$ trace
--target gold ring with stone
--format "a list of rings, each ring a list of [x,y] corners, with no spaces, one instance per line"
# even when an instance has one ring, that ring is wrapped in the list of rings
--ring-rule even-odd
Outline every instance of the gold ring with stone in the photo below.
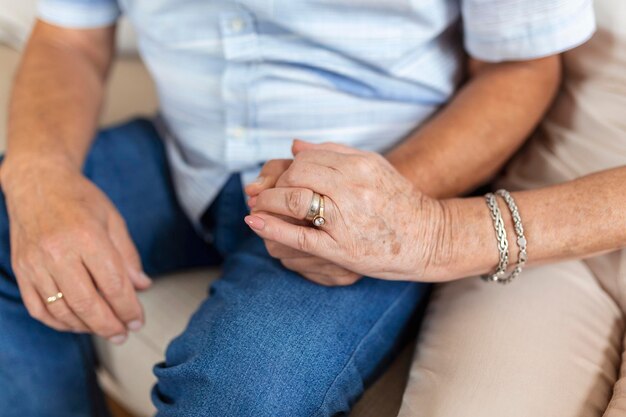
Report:
[[[313,194],[308,211],[305,218],[306,220],[311,221],[317,216],[319,212],[321,199],[321,195],[315,192],[313,192]]]
[[[62,292],[58,292],[58,293],[52,296],[46,298],[46,303],[49,304],[53,303],[63,298],[63,294]]]
[[[324,196],[320,196],[320,200],[318,213],[317,214],[313,219],[312,221],[314,226],[319,227],[323,226],[326,222],[326,220],[324,216],[325,204],[324,199],[325,201]]]

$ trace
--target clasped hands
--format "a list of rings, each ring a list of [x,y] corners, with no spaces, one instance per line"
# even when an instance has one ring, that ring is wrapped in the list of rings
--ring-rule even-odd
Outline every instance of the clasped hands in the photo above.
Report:
[[[263,239],[270,255],[280,260],[285,267],[299,273],[310,280],[323,285],[351,285],[364,276],[392,280],[429,280],[429,270],[435,257],[441,258],[441,252],[448,252],[447,243],[442,242],[445,212],[441,203],[422,194],[381,155],[330,143],[316,145],[296,140],[292,148],[294,159],[271,160],[265,164],[257,181],[245,187],[251,214],[245,218],[246,223]],[[326,224],[318,229],[305,219],[314,191],[324,196]]]

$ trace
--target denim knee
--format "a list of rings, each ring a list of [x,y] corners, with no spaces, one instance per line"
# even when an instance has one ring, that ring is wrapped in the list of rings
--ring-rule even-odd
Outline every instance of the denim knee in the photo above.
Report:
[[[235,417],[254,416],[291,417],[328,416],[347,411],[362,392],[364,383],[391,353],[399,337],[426,292],[426,287],[416,284],[365,279],[352,286],[331,288],[317,285],[286,269],[258,248],[263,242],[258,242],[226,262],[222,278],[213,285],[211,295],[200,307],[181,336],[174,340],[167,349],[165,361],[154,368],[158,381],[152,396],[160,417],[203,416]]]
[[[298,320],[289,324],[289,317],[278,316],[269,309],[263,316],[254,318],[253,312],[243,310],[236,312],[230,312],[219,319],[223,323],[214,323],[203,338],[185,333],[173,342],[167,350],[166,361],[156,366],[154,371],[159,381],[152,394],[160,416],[211,416],[228,417],[257,416],[286,417],[311,416],[324,400],[325,394],[332,382],[345,366],[345,355],[332,353],[338,345],[324,337],[316,337],[316,325]]]

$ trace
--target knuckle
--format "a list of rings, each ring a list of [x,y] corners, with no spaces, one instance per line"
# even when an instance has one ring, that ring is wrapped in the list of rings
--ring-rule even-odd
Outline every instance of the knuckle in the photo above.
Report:
[[[329,285],[321,276],[317,275],[307,272],[302,272],[301,275],[307,279],[319,285],[327,287]]]
[[[355,160],[353,163],[354,168],[355,168],[358,173],[364,176],[368,175],[371,172],[372,168],[372,164],[370,160],[367,156],[363,155],[357,155],[359,156],[355,156]]]
[[[298,250],[302,251],[303,252],[308,252],[310,249],[312,244],[309,236],[304,228],[298,228],[297,237],[297,244]]]
[[[362,154],[360,155],[364,156],[362,157],[369,161],[377,161],[383,156],[378,153],[370,151],[362,151]]]
[[[91,221],[81,219],[76,221],[76,224],[69,227],[63,227],[62,230],[57,230],[48,234],[41,239],[40,243],[41,247],[52,253],[60,250],[64,250],[68,245],[75,246],[78,244],[83,245],[90,245],[94,240],[94,235],[97,235],[98,230]]]
[[[110,297],[115,297],[119,296],[123,294],[125,289],[124,280],[120,275],[115,274],[111,274],[106,281],[102,282],[99,286],[100,290],[106,295]]]
[[[343,278],[338,278],[338,277],[334,279],[334,285],[337,286],[349,286],[351,283],[347,280]]]
[[[15,274],[18,276],[25,274],[26,271],[28,271],[32,264],[30,259],[31,255],[27,252],[26,254],[22,255],[17,255],[13,258],[12,262],[12,266]]]
[[[65,323],[72,323],[76,321],[76,318],[74,314],[67,308],[62,308],[58,307],[53,313],[54,317],[55,317],[59,320]]]
[[[64,236],[60,234],[54,234],[52,235],[48,235],[41,239],[40,244],[41,248],[47,253],[56,259],[62,256],[64,244],[64,242],[71,234]]]
[[[286,268],[290,270],[293,270],[293,264],[291,260],[285,259],[286,260],[281,260],[281,264]]]
[[[27,305],[27,310],[30,316],[30,317],[41,322],[45,315],[44,312],[44,307],[41,305],[36,304],[38,305]]]
[[[310,156],[311,152],[311,150],[304,150],[302,151],[301,151],[294,156],[294,161],[300,161],[306,159]]]
[[[85,316],[89,315],[94,311],[95,307],[95,301],[93,297],[81,297],[77,298],[68,298],[67,300],[70,307],[77,315],[81,316]]]
[[[117,210],[113,210],[111,214],[110,221],[114,223],[123,230],[128,230],[128,228],[127,223],[125,219]]]
[[[372,206],[375,202],[377,198],[377,193],[371,189],[367,188],[369,189],[365,189],[361,190],[361,198],[363,203],[365,207],[372,207]]]
[[[265,240],[265,246],[267,251],[272,257],[276,257],[277,244],[274,242]]]
[[[292,186],[297,183],[298,177],[297,169],[295,168],[298,167],[294,164],[288,169],[287,169],[281,177],[279,182],[281,186],[282,185]]]
[[[41,254],[39,250],[33,246],[31,246],[21,254],[17,254],[16,258],[17,264],[22,270],[27,270],[41,263],[42,262],[42,258]]]
[[[335,281],[336,282],[338,286],[348,286],[354,284],[358,279],[358,275],[350,271],[344,271],[342,272],[336,276]]]
[[[301,211],[301,207],[303,199],[303,192],[300,190],[292,190],[286,194],[286,201],[289,212],[295,216],[299,215]]]

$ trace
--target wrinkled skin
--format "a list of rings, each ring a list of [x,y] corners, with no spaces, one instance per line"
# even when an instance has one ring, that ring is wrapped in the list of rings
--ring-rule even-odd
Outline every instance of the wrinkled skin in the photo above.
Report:
[[[32,317],[59,331],[85,332],[97,334],[116,343],[124,342],[128,330],[138,330],[144,322],[143,310],[136,296],[136,289],[146,289],[151,281],[143,274],[139,257],[121,216],[108,198],[91,182],[76,170],[59,165],[30,167],[28,174],[19,176],[20,182],[12,182],[3,177],[3,188],[5,192],[10,225],[10,234],[13,268],[25,305]],[[48,305],[45,300],[61,291],[63,298]]]
[[[409,181],[403,177],[379,154],[360,151],[336,144],[312,145],[296,141],[293,162],[268,162],[268,167],[262,175],[264,184],[272,174],[283,168],[272,189],[267,187],[251,198],[252,214],[245,219],[253,230],[265,239],[268,250],[289,268],[316,282],[327,285],[350,285],[363,276],[396,280],[427,279],[428,265],[435,250],[445,250],[440,243],[444,213],[440,204],[417,191]],[[305,217],[314,191],[325,196],[325,209],[326,225],[318,229],[300,221]]]

